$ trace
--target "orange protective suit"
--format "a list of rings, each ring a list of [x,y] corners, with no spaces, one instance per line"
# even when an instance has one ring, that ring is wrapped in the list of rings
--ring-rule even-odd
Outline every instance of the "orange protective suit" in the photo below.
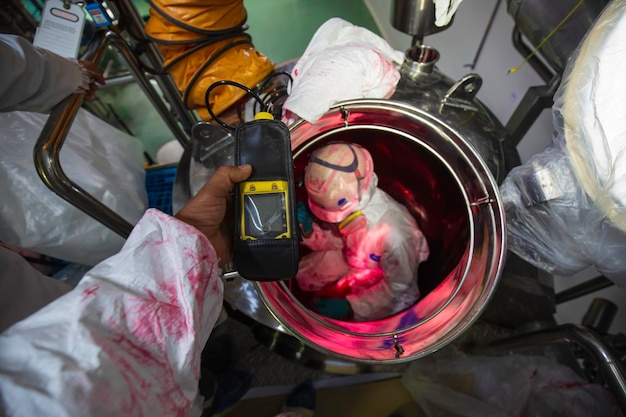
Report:
[[[207,120],[212,119],[206,109],[205,95],[207,90],[214,82],[222,80],[231,80],[242,84],[249,88],[253,88],[273,71],[274,65],[267,57],[255,50],[250,36],[244,33],[244,25],[247,15],[242,0],[150,0],[150,16],[145,29],[148,36],[157,43],[159,49],[164,57],[164,66],[183,95],[183,101],[188,108],[196,110],[202,119]],[[218,115],[246,94],[242,89],[232,86],[226,85],[213,89],[208,101],[214,113]]]

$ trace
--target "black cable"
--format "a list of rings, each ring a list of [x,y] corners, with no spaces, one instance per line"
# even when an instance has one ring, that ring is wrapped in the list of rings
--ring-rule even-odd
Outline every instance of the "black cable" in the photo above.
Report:
[[[158,44],[165,45],[189,45],[198,44],[177,57],[169,63],[161,70],[158,71],[150,67],[140,60],[138,60],[140,65],[144,71],[154,75],[165,75],[171,67],[192,54],[214,43],[224,40],[226,40],[240,36],[250,37],[244,33],[248,28],[245,24],[247,18],[247,14],[241,22],[234,26],[220,30],[204,30],[188,25],[183,22],[172,17],[156,6],[152,0],[147,0],[148,3],[158,14],[171,23],[188,31],[202,35],[197,38],[184,40],[162,40],[146,34],[145,37],[148,41]],[[144,47],[148,42],[141,40],[138,45]]]
[[[230,33],[241,30],[247,20],[247,12],[246,14],[241,22],[236,25],[232,27],[220,30],[206,30],[197,28],[189,25],[181,21],[174,18],[158,7],[154,3],[152,0],[147,0],[148,4],[160,15],[171,23],[182,28],[195,33],[203,34],[211,36],[214,35],[221,35]]]
[[[192,78],[189,81],[183,92],[183,103],[188,106],[188,101],[191,90],[198,79],[203,73],[205,69],[214,63],[216,59],[220,57],[224,53],[228,51],[228,50],[237,46],[247,44],[252,45],[251,38],[249,35],[245,35],[248,39],[243,39],[232,43],[225,46],[214,54],[198,69],[196,71]]]
[[[253,96],[256,101],[264,105],[263,101],[258,94],[244,85],[234,81],[228,80],[221,80],[212,84],[207,90],[205,94],[205,104],[210,115],[214,120],[227,130],[233,131],[235,127],[227,124],[217,117],[212,110],[209,101],[210,94],[213,89],[220,86],[225,85],[229,85],[237,87],[245,91],[249,94]]]
[[[247,28],[237,26],[232,28],[227,31],[217,31],[213,34],[209,35],[201,36],[197,38],[180,40],[165,40],[153,37],[153,36],[146,34],[146,38],[152,42],[163,45],[184,45],[200,43],[210,41],[214,39],[220,39],[218,40],[226,39],[237,36],[244,35]]]
[[[243,34],[232,34],[220,36],[206,41],[186,51],[172,60],[168,64],[164,66],[164,71],[169,71],[171,68],[182,60],[188,57],[194,53],[203,49],[215,43],[233,38],[242,36],[247,38],[249,36],[242,33]],[[219,51],[218,51],[219,54],[224,53]]]
[[[290,81],[290,83],[293,83],[293,79],[291,76],[289,72],[283,71],[278,72],[274,73],[267,78],[261,86],[260,89],[264,89],[271,80],[279,76],[284,75],[288,77]]]
[[[293,83],[293,79],[289,73],[285,71],[281,71],[273,74],[269,76],[259,88],[260,91],[262,91],[266,88],[270,81],[279,76],[284,75],[289,78],[289,83],[287,86],[280,86],[276,87],[264,95],[264,97],[261,105],[267,107],[270,102],[271,97],[269,97],[272,93],[277,92],[284,89],[285,93],[277,94],[275,95],[275,99],[288,95],[289,89],[289,84]],[[256,113],[256,102],[255,104],[254,110]]]
[[[264,94],[263,99],[264,102],[266,106],[273,103],[276,100],[284,96],[288,96],[288,90],[287,86],[279,86],[274,88],[268,92]]]
[[[223,35],[215,38],[207,37],[201,39],[204,39],[200,44],[197,39],[190,41],[175,42],[177,41],[168,42],[164,41],[162,42],[154,38],[147,37],[157,43],[168,45],[181,45],[198,43],[199,44],[181,54],[164,66],[162,71],[158,71],[154,68],[150,67],[140,60],[138,60],[139,65],[144,71],[153,75],[165,75],[175,65],[184,59],[197,52],[215,43],[237,37],[251,38],[246,33],[240,32],[242,33]],[[148,44],[142,41],[139,45],[143,47]],[[218,53],[223,53],[223,51],[218,51]]]

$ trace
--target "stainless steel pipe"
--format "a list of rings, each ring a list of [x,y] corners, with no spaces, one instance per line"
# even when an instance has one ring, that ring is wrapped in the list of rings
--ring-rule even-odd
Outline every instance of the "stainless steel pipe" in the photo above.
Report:
[[[163,57],[155,44],[147,38],[144,28],[144,22],[142,17],[139,13],[132,0],[110,0],[108,3],[113,9],[119,17],[123,19],[124,27],[135,40],[142,43],[145,47],[142,51],[143,56],[148,60],[151,67],[161,69],[163,68]],[[190,134],[192,127],[198,120],[194,112],[186,108],[183,102],[179,91],[169,74],[164,73],[153,75],[156,81],[163,93],[172,110],[179,119],[186,133]],[[186,136],[186,143],[190,139]]]
[[[59,157],[60,151],[74,119],[82,103],[84,94],[73,94],[65,99],[53,108],[34,148],[34,161],[37,172],[46,186],[62,198],[86,213],[126,239],[133,227],[130,223],[96,199],[68,178],[61,167]]]
[[[189,137],[182,129],[156,90],[151,84],[149,79],[141,68],[137,59],[124,39],[112,30],[97,33],[82,59],[91,60],[99,64],[105,50],[110,46],[115,48],[131,73],[134,79],[157,111],[165,123],[183,147],[187,147],[189,143]]]
[[[46,186],[62,198],[125,238],[129,235],[134,226],[96,199],[68,178],[61,167],[59,156],[61,149],[75,117],[82,103],[85,94],[75,94],[68,97],[52,109],[49,117],[38,139],[34,149],[34,161],[37,172]],[[112,31],[106,31],[100,33],[94,40],[83,58],[91,60],[99,64],[107,48],[111,46],[117,49],[139,86],[162,116],[164,121],[184,146],[188,141],[186,136],[140,67],[128,45],[119,35]]]
[[[395,0],[392,2],[391,19],[391,23],[393,27],[399,31],[407,34],[413,36],[412,46],[422,44],[424,36],[436,33],[446,29],[449,25],[439,27],[435,25],[435,8],[433,0]]]

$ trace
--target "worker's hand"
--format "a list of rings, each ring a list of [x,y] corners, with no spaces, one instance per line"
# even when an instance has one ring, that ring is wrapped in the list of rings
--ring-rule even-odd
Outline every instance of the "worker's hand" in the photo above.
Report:
[[[231,234],[228,230],[227,222],[224,222],[233,189],[235,184],[245,180],[251,175],[252,169],[251,165],[242,165],[237,167],[229,166],[221,166],[201,189],[174,217],[195,227],[207,237],[213,246],[219,258],[219,266],[222,267],[230,261],[232,255],[231,246]]]
[[[104,77],[101,71],[95,63],[88,61],[81,60],[79,63],[84,74],[88,76],[90,80],[88,88],[85,92],[85,100],[91,99],[95,94],[98,88],[97,84],[104,85],[105,81]]]

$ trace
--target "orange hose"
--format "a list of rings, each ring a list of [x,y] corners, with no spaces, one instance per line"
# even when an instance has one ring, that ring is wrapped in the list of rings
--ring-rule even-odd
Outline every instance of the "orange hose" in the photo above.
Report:
[[[246,19],[246,11],[242,0],[150,0],[150,16],[145,29],[148,36],[156,43],[164,58],[164,66],[183,95],[183,99],[187,107],[197,111],[202,120],[211,120],[205,105],[205,93],[209,86],[217,81],[224,80],[235,81],[252,89],[273,71],[274,65],[266,56],[255,50],[249,35],[245,34],[243,25]],[[245,95],[245,91],[228,85],[216,88],[208,101],[214,113],[218,115]]]

